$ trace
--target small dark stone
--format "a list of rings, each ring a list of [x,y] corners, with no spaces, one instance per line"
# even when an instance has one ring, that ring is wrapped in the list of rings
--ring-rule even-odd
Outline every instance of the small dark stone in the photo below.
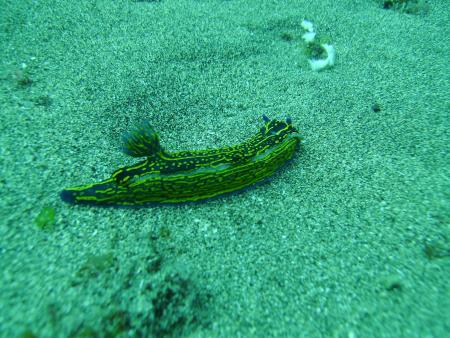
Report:
[[[378,103],[374,103],[371,108],[372,108],[372,111],[375,112],[380,112],[381,110],[381,108],[379,104]]]
[[[391,0],[386,0],[385,2],[384,0],[383,7],[385,9],[390,9],[393,5],[393,1]]]
[[[34,99],[34,101],[37,106],[48,107],[52,104],[52,100],[50,96],[46,95],[42,95]]]

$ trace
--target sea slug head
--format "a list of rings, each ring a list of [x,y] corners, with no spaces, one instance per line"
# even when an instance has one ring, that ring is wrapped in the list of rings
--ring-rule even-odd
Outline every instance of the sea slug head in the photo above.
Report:
[[[260,136],[264,138],[269,139],[274,142],[277,143],[281,142],[285,139],[293,134],[298,133],[298,130],[292,125],[292,121],[290,117],[287,117],[285,121],[277,120],[270,120],[267,116],[263,115],[264,125],[260,130]]]

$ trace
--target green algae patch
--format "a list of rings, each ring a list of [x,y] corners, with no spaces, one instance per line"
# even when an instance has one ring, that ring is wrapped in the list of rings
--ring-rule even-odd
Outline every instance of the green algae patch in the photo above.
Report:
[[[54,208],[49,206],[44,206],[41,210],[37,216],[34,220],[35,223],[39,229],[43,230],[47,229],[51,229],[54,227],[55,221],[56,212]]]
[[[37,337],[31,330],[27,330],[23,332],[20,336],[20,338],[37,338]]]

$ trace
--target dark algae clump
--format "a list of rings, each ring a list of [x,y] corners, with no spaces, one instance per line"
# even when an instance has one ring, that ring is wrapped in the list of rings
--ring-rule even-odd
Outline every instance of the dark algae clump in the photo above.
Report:
[[[125,261],[120,261],[111,250],[101,254],[88,256],[75,274],[71,287],[81,292],[90,305],[88,309],[83,309],[84,299],[79,300],[82,312],[89,311],[94,307],[93,316],[87,316],[71,329],[69,337],[154,337],[172,337],[185,335],[191,333],[204,322],[204,309],[209,296],[199,288],[198,280],[184,264],[172,263],[167,263],[160,251],[159,240],[170,235],[165,229],[150,236],[148,254],[144,256],[134,256],[130,253]]]
[[[391,9],[396,10],[403,13],[410,14],[419,14],[428,12],[429,7],[426,1],[422,0],[382,0],[382,7],[385,9]]]
[[[83,324],[73,331],[70,337],[113,337],[130,334],[137,337],[162,337],[183,335],[194,330],[196,325],[201,322],[201,311],[205,298],[204,294],[198,289],[194,280],[185,271],[172,267],[164,271],[160,271],[149,277],[141,291],[137,294],[131,294],[130,281],[117,288],[116,296],[109,300],[105,307],[109,309],[101,319],[97,325]]]
[[[426,257],[430,260],[445,258],[449,258],[450,256],[450,241],[447,237],[443,236],[442,238],[432,240],[425,243],[424,248],[423,250]]]

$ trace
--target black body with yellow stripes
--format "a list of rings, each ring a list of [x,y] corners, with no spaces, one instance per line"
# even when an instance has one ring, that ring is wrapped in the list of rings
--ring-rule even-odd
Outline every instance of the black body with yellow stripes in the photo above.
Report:
[[[61,196],[64,201],[79,204],[136,206],[150,204],[177,203],[202,200],[245,188],[270,176],[292,158],[300,141],[297,130],[293,127],[290,118],[285,121],[271,120],[263,116],[265,124],[257,134],[241,144],[223,148],[193,151],[167,152],[161,147],[157,134],[147,122],[129,133],[124,140],[124,151],[133,157],[148,157],[135,165],[118,169],[110,177],[102,182],[69,188],[62,191]]]

